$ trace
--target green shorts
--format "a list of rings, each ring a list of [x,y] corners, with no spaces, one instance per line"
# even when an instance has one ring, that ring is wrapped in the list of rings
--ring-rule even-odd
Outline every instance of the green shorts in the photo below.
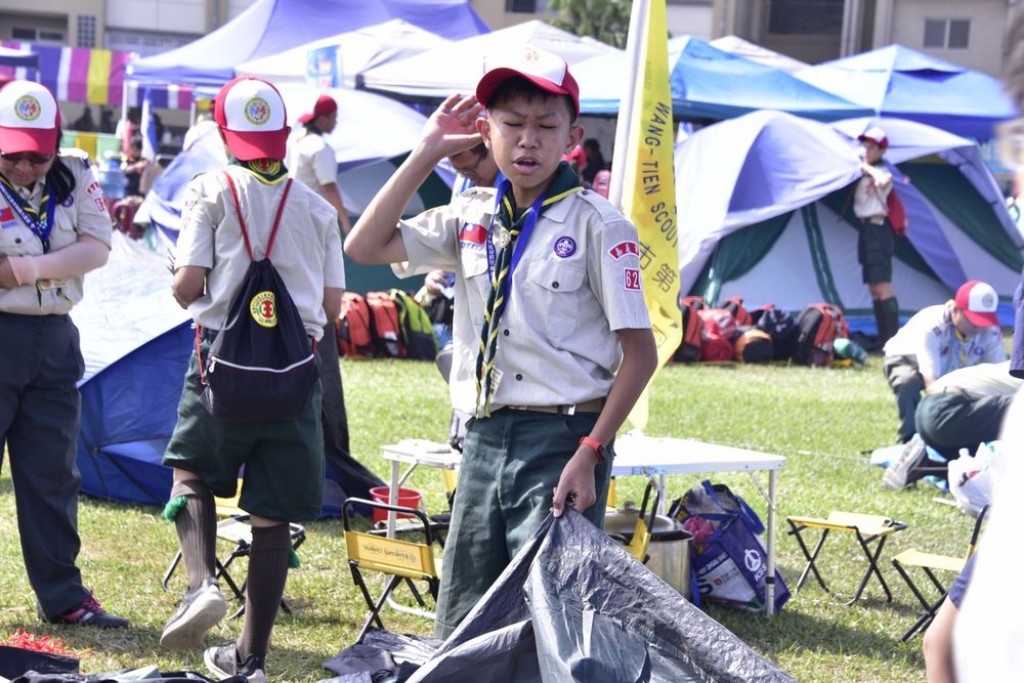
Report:
[[[895,241],[890,224],[887,219],[881,225],[862,221],[858,243],[858,260],[862,267],[862,279],[865,284],[874,284],[892,281],[892,263],[895,245]]]
[[[243,480],[239,506],[248,513],[270,519],[292,522],[315,520],[320,516],[325,470],[321,416],[321,384],[317,381],[312,398],[301,414],[293,420],[254,422],[227,421],[210,416],[199,400],[199,366],[194,353],[190,360],[178,408],[178,420],[163,459],[163,464],[196,473],[216,497],[231,497],[236,493],[239,476]],[[201,347],[204,354],[208,351],[209,343],[204,340]]]

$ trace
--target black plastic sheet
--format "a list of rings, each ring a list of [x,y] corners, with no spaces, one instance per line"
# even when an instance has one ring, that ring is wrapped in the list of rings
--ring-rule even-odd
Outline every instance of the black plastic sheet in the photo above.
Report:
[[[574,510],[568,510],[559,520],[550,516],[455,632],[419,670],[408,679],[412,683],[471,680],[475,683],[595,682],[668,682],[705,681],[730,683],[794,681],[716,621],[700,611]]]

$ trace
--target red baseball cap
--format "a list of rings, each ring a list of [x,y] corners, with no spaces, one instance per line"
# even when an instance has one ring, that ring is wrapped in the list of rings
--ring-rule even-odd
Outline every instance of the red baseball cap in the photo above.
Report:
[[[4,85],[0,90],[0,152],[7,154],[31,152],[47,155],[52,155],[56,152],[58,136],[61,123],[61,114],[54,97],[45,87],[36,82],[24,80],[13,80]]]
[[[962,285],[957,291],[954,302],[964,313],[970,322],[977,327],[990,327],[1000,325],[997,313],[998,296],[993,287],[983,281],[973,280]]]
[[[332,96],[325,94],[321,94],[318,98],[312,111],[299,116],[297,120],[299,124],[306,124],[320,116],[328,115],[337,111],[338,107],[336,100]]]
[[[243,76],[231,80],[222,87],[216,98],[214,109],[215,120],[223,134],[228,148],[232,155],[240,161],[249,161],[259,159],[284,160],[286,153],[287,138],[289,131],[285,106],[278,90],[270,83],[261,79]]]
[[[517,77],[523,78],[545,91],[557,95],[566,95],[571,98],[575,115],[579,116],[579,86],[570,72],[565,60],[552,53],[530,46],[525,46],[520,50],[504,54],[489,60],[488,69],[477,85],[476,92],[477,100],[487,108],[496,89],[506,80]]]
[[[888,138],[884,131],[879,126],[872,126],[858,137],[858,141],[863,142],[867,141],[875,143],[884,150],[888,148],[889,144]]]

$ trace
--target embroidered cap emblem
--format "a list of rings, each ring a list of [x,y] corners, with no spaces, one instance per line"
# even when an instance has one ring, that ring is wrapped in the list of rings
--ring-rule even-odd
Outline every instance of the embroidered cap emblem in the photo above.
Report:
[[[250,99],[246,104],[244,110],[245,117],[249,123],[258,126],[266,125],[270,118],[270,106],[266,100],[258,96]]]
[[[27,122],[32,122],[39,118],[42,112],[42,107],[40,103],[34,96],[25,94],[16,101],[14,106],[16,116],[20,119]]]

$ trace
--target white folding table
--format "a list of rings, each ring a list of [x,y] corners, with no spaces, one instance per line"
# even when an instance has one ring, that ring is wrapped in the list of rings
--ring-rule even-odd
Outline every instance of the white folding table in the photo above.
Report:
[[[612,476],[646,476],[655,479],[663,502],[665,498],[665,477],[670,474],[688,474],[733,471],[748,471],[767,502],[767,553],[766,615],[774,615],[776,548],[777,472],[785,466],[786,457],[756,451],[687,439],[651,437],[628,434],[615,440]],[[391,462],[390,491],[390,504],[397,504],[398,490],[418,465],[455,469],[458,465],[462,455],[446,444],[417,439],[408,439],[382,447],[382,457]],[[764,490],[752,473],[766,469],[769,473],[768,492]],[[388,513],[388,536],[394,536],[395,513]],[[403,473],[402,464],[408,465]]]

